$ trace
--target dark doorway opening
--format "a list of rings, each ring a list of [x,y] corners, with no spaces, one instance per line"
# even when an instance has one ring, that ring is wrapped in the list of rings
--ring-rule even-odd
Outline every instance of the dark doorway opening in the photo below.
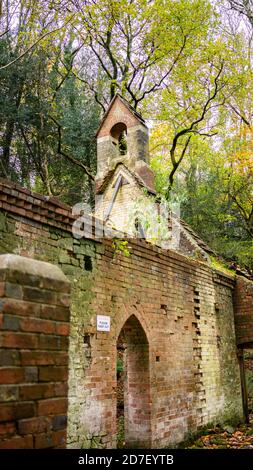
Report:
[[[151,442],[151,414],[150,391],[149,352],[149,344],[145,333],[140,323],[136,317],[132,315],[123,326],[117,341],[117,408],[118,430],[118,447],[133,448],[150,448]]]

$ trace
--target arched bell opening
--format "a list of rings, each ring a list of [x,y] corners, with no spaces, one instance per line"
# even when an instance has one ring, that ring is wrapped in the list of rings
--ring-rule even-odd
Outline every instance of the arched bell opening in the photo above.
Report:
[[[112,127],[110,133],[112,143],[117,149],[118,156],[119,155],[127,155],[127,127],[124,123],[120,122],[119,122]]]

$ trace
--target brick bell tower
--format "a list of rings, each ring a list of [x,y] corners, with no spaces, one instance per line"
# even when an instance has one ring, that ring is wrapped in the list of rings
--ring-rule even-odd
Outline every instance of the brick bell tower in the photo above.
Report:
[[[111,102],[102,120],[99,128],[97,132],[97,164],[96,187],[98,188],[103,180],[110,172],[114,170],[119,163],[123,163],[130,170],[137,173],[141,178],[144,175],[148,176],[149,182],[153,181],[153,174],[149,166],[149,132],[144,120],[138,112],[123,98],[117,94]]]
[[[120,231],[131,235],[136,232],[136,222],[134,214],[136,202],[142,198],[145,191],[154,196],[156,194],[154,186],[154,175],[149,165],[149,136],[148,129],[142,116],[123,98],[120,95],[116,95],[111,102],[102,120],[99,128],[97,132],[97,160],[96,193],[95,215],[107,225]]]

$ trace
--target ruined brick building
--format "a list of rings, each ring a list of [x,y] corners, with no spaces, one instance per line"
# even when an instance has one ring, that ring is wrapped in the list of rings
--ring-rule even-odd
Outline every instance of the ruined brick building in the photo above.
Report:
[[[153,174],[149,166],[148,130],[141,116],[120,96],[116,95],[103,119],[97,135],[98,157],[96,184],[97,203],[94,216],[77,214],[68,206],[54,199],[33,193],[7,180],[0,180],[0,330],[0,448],[99,447],[112,448],[117,446],[117,350],[121,349],[124,359],[124,418],[126,446],[154,448],[174,445],[207,423],[240,421],[247,412],[245,386],[243,378],[243,349],[253,347],[253,285],[251,281],[213,269],[209,257],[211,250],[179,217],[168,221],[168,227],[174,223],[177,235],[175,245],[165,246],[160,236],[156,236],[145,227],[136,207],[136,200],[141,199],[145,206],[151,203],[160,216],[161,207],[156,199]]]

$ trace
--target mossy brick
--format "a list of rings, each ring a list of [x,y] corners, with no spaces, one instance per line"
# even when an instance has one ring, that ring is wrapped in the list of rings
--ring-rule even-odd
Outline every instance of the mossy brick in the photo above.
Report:
[[[80,261],[78,259],[72,258],[71,259],[71,264],[74,266],[79,267],[80,265]]]
[[[21,285],[13,283],[7,282],[6,281],[5,289],[5,293],[6,297],[8,297],[16,299],[22,299],[23,297],[23,290]]]
[[[1,231],[5,232],[7,228],[6,217],[6,215],[0,212],[0,231]]]
[[[58,259],[59,263],[65,264],[69,264],[71,263],[71,259],[70,256],[63,252],[62,251],[59,255]]]
[[[58,240],[60,236],[60,235],[57,234],[53,232],[50,232],[50,237],[54,240]]]
[[[86,254],[86,247],[81,245],[79,246],[80,245],[75,245],[74,248],[74,253],[79,254],[84,254],[82,255]]]
[[[19,399],[19,387],[16,385],[1,385],[0,388],[0,402],[5,402],[18,401]]]
[[[96,250],[96,253],[103,254],[104,254],[105,250],[105,246],[103,244],[97,243],[95,250]]]
[[[8,219],[6,220],[7,224],[7,228],[8,234],[13,234],[15,231],[15,222],[10,221],[10,219]],[[9,237],[8,235],[8,239],[9,241]]]
[[[62,270],[66,276],[75,277],[77,277],[81,275],[82,273],[82,269],[78,267],[67,264],[63,264],[61,267]]]
[[[60,248],[64,248],[62,249],[73,251],[73,238],[60,238],[58,242],[58,247]]]

